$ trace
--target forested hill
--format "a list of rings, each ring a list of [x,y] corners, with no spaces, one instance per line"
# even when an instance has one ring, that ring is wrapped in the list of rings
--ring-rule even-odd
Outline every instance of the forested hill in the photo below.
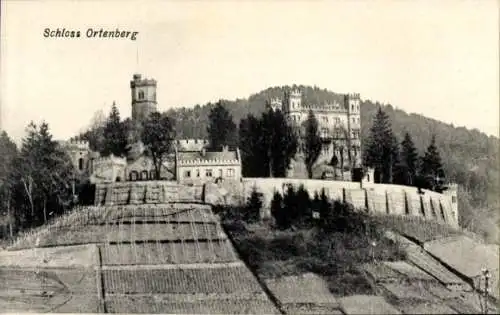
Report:
[[[471,202],[476,206],[486,206],[487,200],[490,208],[497,203],[499,187],[499,166],[498,162],[499,152],[498,138],[490,137],[476,130],[470,130],[444,123],[440,121],[415,114],[409,114],[390,105],[383,105],[370,100],[363,100],[361,106],[362,140],[367,138],[376,110],[380,105],[387,114],[391,120],[393,130],[401,142],[405,130],[410,133],[420,154],[424,152],[430,142],[432,134],[436,134],[436,142],[439,148],[448,179],[459,183],[464,190],[468,190],[470,194],[465,202]],[[207,104],[202,106],[197,105],[193,108],[184,108],[168,111],[176,120],[178,136],[185,138],[206,138],[209,112],[214,104]],[[290,86],[269,88],[251,96],[247,99],[240,99],[233,101],[224,101],[226,106],[233,116],[236,124],[249,113],[257,115],[264,111],[266,101],[272,97],[283,97],[284,90],[292,88]],[[305,86],[293,86],[299,88],[303,93],[303,102],[307,104],[322,104],[336,100],[341,101],[342,95],[315,87]]]

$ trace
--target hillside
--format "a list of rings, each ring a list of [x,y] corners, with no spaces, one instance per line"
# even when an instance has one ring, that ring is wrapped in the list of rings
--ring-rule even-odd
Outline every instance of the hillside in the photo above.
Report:
[[[491,237],[496,238],[494,230],[496,220],[491,220],[496,214],[498,206],[498,191],[500,187],[498,174],[499,168],[498,160],[499,154],[499,147],[498,138],[490,137],[476,130],[469,130],[463,127],[458,127],[416,114],[409,114],[390,105],[382,105],[375,101],[363,100],[361,105],[362,141],[367,138],[374,114],[380,105],[387,114],[391,120],[394,133],[398,136],[401,142],[405,130],[410,133],[420,154],[424,152],[431,139],[432,133],[436,134],[436,141],[440,151],[448,179],[460,185],[460,201],[462,225],[471,227],[480,232],[486,232]],[[214,104],[207,104],[202,106],[198,105],[192,108],[184,108],[168,111],[176,120],[178,136],[184,138],[207,138],[208,113]],[[282,97],[284,92],[289,86],[272,87],[250,96],[246,99],[238,99],[233,101],[223,100],[237,123],[248,114],[259,115],[265,108],[266,100],[272,97]],[[340,95],[319,87],[302,86],[295,86],[303,90],[303,102],[311,104],[322,104],[327,101],[340,100]]]

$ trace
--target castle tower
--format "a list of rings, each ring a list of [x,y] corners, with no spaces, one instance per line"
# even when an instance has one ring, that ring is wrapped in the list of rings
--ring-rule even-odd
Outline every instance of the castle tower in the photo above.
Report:
[[[131,92],[132,98],[132,120],[138,122],[142,122],[153,112],[157,111],[156,90],[157,82],[153,79],[142,79],[141,74],[134,74],[133,79],[130,83]]]
[[[301,107],[302,99],[302,94],[300,90],[298,89],[294,89],[285,93],[285,104],[284,109],[286,113],[290,113],[298,111]]]
[[[348,129],[350,152],[354,167],[361,167],[361,129],[360,106],[360,97],[359,93],[350,93],[345,96],[345,104],[347,111],[348,115],[347,120],[347,125]]]
[[[71,141],[61,143],[62,147],[63,147],[69,156],[75,169],[77,174],[81,175],[88,171],[90,166],[90,150],[88,141],[81,140],[69,140]]]

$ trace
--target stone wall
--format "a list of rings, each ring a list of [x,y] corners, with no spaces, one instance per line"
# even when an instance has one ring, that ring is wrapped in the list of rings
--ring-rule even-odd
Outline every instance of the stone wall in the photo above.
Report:
[[[254,186],[263,194],[264,215],[270,216],[269,209],[274,192],[277,191],[283,194],[288,184],[297,188],[302,184],[312,197],[316,191],[320,193],[323,188],[330,198],[352,203],[355,208],[375,214],[408,215],[424,217],[429,220],[434,220],[458,227],[458,221],[452,209],[451,196],[446,195],[427,190],[423,190],[421,195],[417,188],[399,185],[377,184],[362,184],[355,182],[293,179],[285,178],[244,178],[241,183],[243,195],[245,199],[249,197]]]
[[[96,185],[95,205],[113,205],[136,204],[154,204],[174,202],[203,202],[203,185],[189,186],[182,185],[174,182],[164,181],[149,181],[147,182],[120,182],[101,184]]]
[[[458,227],[458,222],[451,203],[451,196],[425,190],[420,195],[416,188],[397,185],[386,185],[372,184],[361,187],[360,183],[354,182],[290,179],[286,178],[246,178],[240,181],[236,180],[232,181],[227,180],[219,183],[210,183],[194,185],[185,185],[168,181],[130,182],[98,184],[96,190],[95,205],[145,204],[153,204],[173,202],[202,202],[212,205],[241,205],[247,200],[254,188],[262,195],[264,208],[261,213],[261,217],[270,217],[269,209],[274,193],[278,192],[283,195],[289,184],[297,188],[302,184],[312,197],[316,191],[320,193],[324,189],[329,199],[352,203],[356,209],[374,214],[409,215],[423,217],[429,220],[434,220]]]

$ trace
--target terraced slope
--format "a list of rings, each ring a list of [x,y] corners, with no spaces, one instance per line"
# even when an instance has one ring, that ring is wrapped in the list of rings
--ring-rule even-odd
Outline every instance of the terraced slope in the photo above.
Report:
[[[142,206],[131,205],[96,208],[89,210],[92,214],[83,215],[78,219],[32,234],[20,239],[10,250],[0,254],[0,310],[19,311],[138,313],[171,313],[236,314],[240,313],[271,314],[278,312],[248,268],[239,259],[209,206],[194,204],[167,204]],[[74,246],[74,244],[88,244],[83,246]],[[36,246],[40,248],[21,250]]]

